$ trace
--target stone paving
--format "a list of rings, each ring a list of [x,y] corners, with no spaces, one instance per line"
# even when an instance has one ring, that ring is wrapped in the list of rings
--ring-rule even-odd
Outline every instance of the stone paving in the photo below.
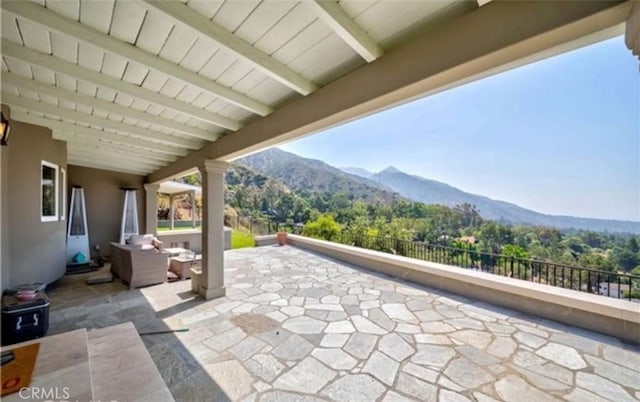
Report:
[[[640,401],[640,348],[603,335],[434,290],[373,273],[288,246],[237,250],[225,252],[227,297],[205,302],[191,297],[189,280],[131,291],[116,283],[88,287],[81,282],[82,276],[63,278],[61,286],[49,293],[52,301],[51,334],[81,327],[95,328],[132,320],[140,332],[188,327],[185,333],[146,336],[142,338],[176,401],[382,401],[553,401]]]

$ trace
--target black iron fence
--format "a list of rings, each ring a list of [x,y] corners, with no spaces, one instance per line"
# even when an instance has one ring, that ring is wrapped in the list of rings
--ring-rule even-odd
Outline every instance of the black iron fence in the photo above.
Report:
[[[417,259],[476,270],[518,279],[617,298],[631,299],[640,299],[640,276],[618,273],[567,265],[532,259],[521,258],[479,251],[472,248],[456,248],[445,245],[419,242],[379,236],[372,236],[342,232],[334,238],[329,240],[352,246],[385,252]]]

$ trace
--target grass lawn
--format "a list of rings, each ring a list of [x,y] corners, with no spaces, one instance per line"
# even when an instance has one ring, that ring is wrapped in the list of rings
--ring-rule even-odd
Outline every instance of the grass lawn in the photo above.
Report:
[[[244,248],[249,247],[255,247],[255,241],[252,235],[248,233],[233,230],[232,232],[231,241],[232,245],[232,249]]]

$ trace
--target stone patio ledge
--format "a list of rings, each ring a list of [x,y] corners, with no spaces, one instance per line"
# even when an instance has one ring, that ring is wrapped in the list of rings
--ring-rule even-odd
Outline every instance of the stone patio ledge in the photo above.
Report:
[[[288,243],[293,246],[312,251],[365,268],[423,285],[536,315],[614,336],[636,344],[640,343],[640,304],[627,301],[500,276],[447,265],[424,261],[295,235],[288,235]]]

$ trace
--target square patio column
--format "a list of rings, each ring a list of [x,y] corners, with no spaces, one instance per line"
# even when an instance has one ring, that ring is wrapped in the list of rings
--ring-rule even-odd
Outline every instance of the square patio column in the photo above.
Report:
[[[196,192],[195,190],[191,192],[191,204],[192,224],[192,228],[195,229],[196,227]]]
[[[229,166],[226,162],[210,160],[205,160],[199,168],[202,178],[202,274],[200,278],[199,293],[205,300],[225,296],[224,280],[224,174]]]
[[[174,215],[175,211],[174,206],[174,202],[175,202],[173,194],[172,193],[169,197],[170,209],[169,216],[170,214],[170,230],[173,231],[174,229]]]
[[[144,184],[145,193],[146,201],[146,206],[145,233],[157,235],[157,208],[158,210],[157,196],[160,185],[158,184]]]

